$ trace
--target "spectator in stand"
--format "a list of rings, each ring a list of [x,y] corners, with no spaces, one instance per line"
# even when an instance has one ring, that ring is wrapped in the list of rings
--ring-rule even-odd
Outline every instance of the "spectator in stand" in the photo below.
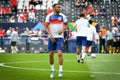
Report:
[[[8,4],[5,8],[5,14],[10,16],[12,12],[10,5]]]
[[[10,3],[12,8],[12,12],[15,12],[17,15],[17,5],[18,1],[16,0],[10,0]]]
[[[85,8],[83,8],[81,13],[85,15],[86,17],[87,12]]]
[[[23,18],[23,22],[27,23],[25,22],[27,22],[28,14],[29,13],[25,12],[23,14],[22,20]]]
[[[0,46],[3,50],[4,48],[4,39],[3,41],[4,36],[6,33],[4,29],[0,26]]]
[[[49,14],[53,12],[53,9],[50,9],[50,6],[46,11],[47,14]]]
[[[5,12],[4,5],[0,5],[0,16],[4,16],[3,17],[5,16]]]
[[[80,2],[81,1],[77,0],[75,4],[76,7],[80,7]]]
[[[36,19],[34,10],[33,10],[29,12],[28,15],[28,20],[31,22],[35,22],[35,18]]]
[[[82,0],[81,4],[82,8],[88,9],[87,8],[88,4],[87,0]]]
[[[97,16],[99,15],[99,13],[97,9],[94,9],[95,13],[94,15]]]
[[[36,12],[37,11],[33,5],[29,10],[30,13],[32,11]]]
[[[87,12],[88,15],[89,13],[91,17],[94,17],[95,11],[91,3],[88,7]]]
[[[21,9],[17,15],[17,22],[22,23],[23,21],[23,17],[22,19],[23,16],[23,12],[22,14]]]
[[[11,16],[9,20],[10,23],[15,23],[16,21],[14,16]]]
[[[28,9],[26,5],[23,10],[23,12],[28,12]]]
[[[105,6],[101,6],[100,11],[99,9],[99,14],[102,16],[106,16],[106,11]]]
[[[117,16],[115,15],[114,14],[111,18],[112,22],[112,26],[116,26],[117,28],[118,22],[119,21]]]

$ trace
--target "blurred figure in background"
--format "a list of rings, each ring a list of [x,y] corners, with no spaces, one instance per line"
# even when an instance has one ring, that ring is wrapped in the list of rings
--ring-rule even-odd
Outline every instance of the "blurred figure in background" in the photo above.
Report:
[[[104,53],[106,50],[105,46],[106,34],[107,31],[105,27],[104,26],[100,26],[100,47],[101,53]]]
[[[1,39],[0,44],[0,46],[3,50],[4,48],[4,39],[3,41],[4,37],[5,33],[6,34],[5,30],[1,27],[3,26],[0,26],[0,41]]]
[[[90,20],[89,21],[90,27],[88,28],[87,41],[87,50],[88,56],[91,55],[93,42],[95,39],[96,29],[93,25],[92,27],[92,22],[94,21]]]
[[[18,32],[14,29],[16,28],[12,28],[11,39],[11,52],[14,53],[18,52],[17,45],[16,44],[18,40]]]
[[[82,57],[81,61],[82,59],[81,63],[84,63],[84,61],[86,54],[87,38],[87,31],[89,26],[89,22],[86,18],[85,20],[85,15],[84,14],[80,14],[79,18],[80,16],[80,19],[76,20],[74,25],[76,29],[77,33],[76,42],[76,50],[77,58],[77,62],[80,63],[80,52],[81,52]],[[80,51],[80,47],[82,47],[81,51]]]
[[[113,51],[113,43],[114,35],[111,28],[109,28],[106,34],[107,46],[107,52],[112,53]]]

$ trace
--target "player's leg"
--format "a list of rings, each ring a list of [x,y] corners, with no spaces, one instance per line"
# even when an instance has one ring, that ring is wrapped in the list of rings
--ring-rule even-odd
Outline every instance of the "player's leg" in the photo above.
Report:
[[[87,48],[88,56],[90,56],[92,51],[92,47],[93,41],[87,41],[88,49]]]
[[[62,71],[63,63],[63,59],[62,50],[58,50],[58,55],[59,67],[59,72],[58,76],[61,77],[62,77],[62,75],[63,69]]]
[[[90,56],[91,55],[92,47],[93,46],[89,46],[88,49],[88,56]]]
[[[51,72],[50,77],[53,78],[54,76],[55,71],[54,66],[54,51],[49,51],[49,59],[51,68]]]
[[[80,49],[81,41],[81,37],[79,35],[76,39],[76,45],[77,45],[76,49],[77,61],[79,64],[80,62]]]
[[[15,42],[13,41],[11,41],[11,52],[14,53],[15,53]]]
[[[82,37],[82,62],[80,63],[84,63],[84,61],[86,54],[87,50],[86,52],[87,41],[87,37]]]
[[[63,63],[63,55],[62,54],[64,49],[64,45],[63,42],[64,44],[63,38],[57,38],[56,41],[56,45],[57,43],[56,49],[58,54],[58,58],[59,68],[59,72],[58,76],[60,77],[64,76],[62,75],[63,69],[62,71]]]
[[[80,61],[80,47],[78,45],[76,48],[77,60],[78,64]]]
[[[86,54],[86,46],[82,46],[82,59],[81,63],[84,63],[84,61]]]
[[[49,38],[48,42],[48,46],[49,54],[49,59],[51,70],[51,72],[50,77],[53,78],[54,76],[55,71],[54,66],[54,55],[55,45],[56,47],[55,42],[52,42]]]

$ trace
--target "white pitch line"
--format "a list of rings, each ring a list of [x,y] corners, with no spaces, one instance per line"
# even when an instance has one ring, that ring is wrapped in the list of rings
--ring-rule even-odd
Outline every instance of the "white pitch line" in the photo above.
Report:
[[[47,60],[42,60],[40,61],[27,61],[15,62],[6,62],[6,64],[10,64],[17,63],[15,64],[20,63],[26,63],[39,62],[50,62]],[[92,59],[94,60],[86,60],[86,62],[93,62],[91,61],[100,62],[120,62],[120,60],[96,60]],[[64,62],[75,62],[77,60],[64,60]]]
[[[48,69],[42,68],[44,69],[40,68],[28,68],[18,67],[6,65],[6,63],[0,63],[1,68],[2,67],[11,68],[19,69],[30,70],[35,70],[46,71],[50,71],[50,69]],[[118,72],[96,72],[84,71],[80,71],[76,70],[78,71],[74,70],[64,70],[64,72],[70,72],[83,73],[89,73],[102,74],[107,74],[114,75],[112,74],[119,75],[120,75],[120,73]],[[41,61],[23,61],[23,63],[25,62],[43,62]],[[22,63],[22,62],[8,62],[11,63]],[[56,71],[58,71],[57,69]]]

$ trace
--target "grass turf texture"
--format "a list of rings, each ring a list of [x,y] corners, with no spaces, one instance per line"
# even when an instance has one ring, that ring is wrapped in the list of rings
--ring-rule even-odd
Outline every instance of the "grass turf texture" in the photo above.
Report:
[[[5,54],[0,54],[0,63],[4,63],[6,67],[2,66],[0,66],[0,80],[118,80],[120,79],[120,54],[97,54],[97,57],[94,59],[93,59],[89,56],[87,56],[84,64],[78,63],[77,64],[76,58],[76,54],[63,54],[64,58],[63,75],[63,77],[61,78],[58,77],[58,68],[59,70],[58,63],[58,58],[57,54],[54,55],[55,59],[55,67],[56,71],[55,73],[55,77],[52,79],[49,77],[50,73],[49,56],[50,55],[46,53],[40,54],[11,54],[7,53]]]

